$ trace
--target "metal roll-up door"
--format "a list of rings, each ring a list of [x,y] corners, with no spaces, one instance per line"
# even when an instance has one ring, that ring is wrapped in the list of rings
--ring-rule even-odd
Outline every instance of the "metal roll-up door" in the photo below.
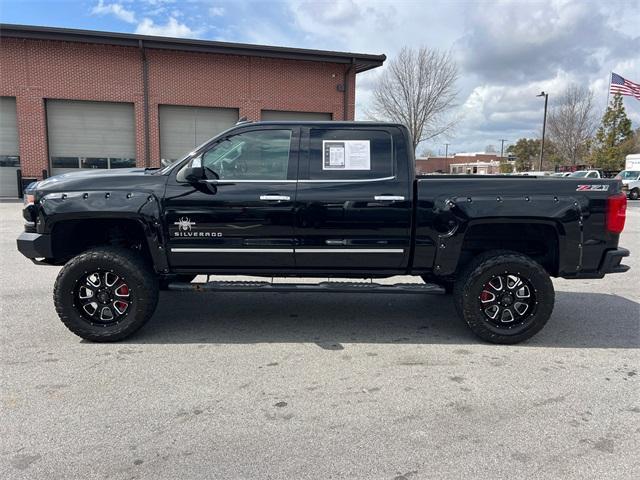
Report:
[[[160,105],[159,113],[161,158],[164,163],[181,158],[207,140],[234,125],[238,121],[239,109]]]
[[[17,198],[19,193],[17,178],[17,171],[20,167],[19,156],[19,145],[17,125],[16,102],[15,97],[0,97],[0,196]]]
[[[286,111],[266,110],[262,110],[261,115],[261,119],[264,121],[332,121],[332,114],[323,112],[306,112]]]
[[[46,104],[49,150],[53,175],[85,168],[111,168],[134,167],[136,155],[134,106],[130,103],[118,103],[68,100],[48,100]]]

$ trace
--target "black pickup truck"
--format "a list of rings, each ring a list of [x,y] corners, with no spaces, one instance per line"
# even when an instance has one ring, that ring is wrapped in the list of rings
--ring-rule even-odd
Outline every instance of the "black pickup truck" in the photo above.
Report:
[[[34,184],[26,191],[25,230],[17,240],[19,251],[38,264],[63,265],[54,288],[55,307],[63,323],[76,334],[91,341],[116,341],[134,333],[152,316],[162,287],[178,290],[217,291],[262,291],[412,293],[453,293],[457,311],[477,336],[494,343],[516,343],[532,336],[546,324],[554,306],[554,290],[551,278],[602,278],[605,274],[628,271],[620,261],[630,253],[617,245],[625,223],[626,199],[618,180],[459,175],[416,176],[408,129],[396,124],[359,122],[263,122],[237,124],[164,169],[136,169],[81,172],[56,176]],[[284,283],[257,281],[190,283],[200,274],[340,278],[342,282]],[[425,281],[390,285],[349,280],[394,276],[414,274]]]

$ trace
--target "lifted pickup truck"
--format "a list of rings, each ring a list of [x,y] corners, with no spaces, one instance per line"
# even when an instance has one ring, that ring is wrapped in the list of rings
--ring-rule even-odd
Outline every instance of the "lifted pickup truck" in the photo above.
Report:
[[[153,315],[161,285],[180,290],[217,291],[321,291],[399,293],[453,293],[457,311],[475,334],[489,342],[513,344],[535,335],[548,321],[554,305],[553,278],[602,278],[605,274],[628,271],[620,261],[630,253],[617,245],[625,220],[626,199],[619,180],[561,179],[508,176],[415,176],[412,144],[407,129],[397,124],[353,122],[264,122],[240,124],[203,144],[186,157],[162,169],[137,169],[82,172],[52,177],[34,184],[26,193],[25,230],[18,239],[18,250],[36,263],[63,265],[54,288],[55,307],[63,323],[76,334],[91,341],[116,341],[134,333]],[[348,281],[315,283],[229,282],[190,283],[197,274],[300,277],[379,278],[400,275],[418,275],[424,282],[389,285]]]

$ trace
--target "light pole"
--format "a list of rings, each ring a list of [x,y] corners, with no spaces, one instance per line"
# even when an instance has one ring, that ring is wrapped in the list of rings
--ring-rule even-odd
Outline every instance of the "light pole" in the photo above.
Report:
[[[501,145],[501,153],[500,155],[501,161],[502,163],[504,148],[504,142],[508,140],[504,139],[500,139]]]
[[[445,143],[445,158],[448,158],[448,149],[449,143]]]
[[[542,134],[540,154],[539,165],[539,171],[542,171],[543,160],[544,150],[545,136],[546,124],[547,110],[548,98],[548,94],[543,91],[536,97],[545,97],[544,110],[543,125]]]

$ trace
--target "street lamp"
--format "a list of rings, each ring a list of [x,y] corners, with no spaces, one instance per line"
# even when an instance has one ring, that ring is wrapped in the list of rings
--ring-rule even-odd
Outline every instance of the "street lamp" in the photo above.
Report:
[[[542,134],[540,154],[539,165],[539,171],[542,171],[543,160],[544,150],[545,137],[546,121],[547,114],[548,94],[543,91],[536,97],[545,97],[544,110],[543,125]]]
[[[501,145],[501,152],[500,157],[502,162],[503,157],[504,147],[504,143],[508,140],[506,139],[500,139]]]

